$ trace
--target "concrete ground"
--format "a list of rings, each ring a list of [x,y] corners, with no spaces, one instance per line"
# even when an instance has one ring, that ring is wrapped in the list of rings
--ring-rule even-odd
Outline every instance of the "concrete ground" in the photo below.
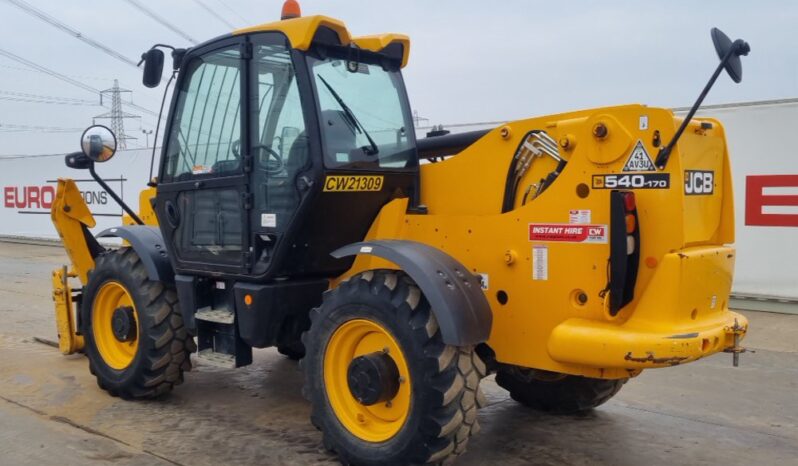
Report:
[[[33,337],[55,338],[49,271],[66,260],[61,248],[0,242],[0,432],[0,463],[12,465],[218,465],[335,464],[335,458],[323,451],[320,434],[308,423],[309,407],[300,394],[301,376],[296,365],[272,350],[257,351],[254,365],[236,370],[223,370],[201,365],[187,375],[186,382],[162,401],[126,402],[108,396],[97,387],[84,356],[63,357],[54,348],[36,342]],[[459,464],[552,464],[670,465],[675,464],[798,464],[798,316],[747,312],[752,327],[745,345],[757,351],[743,355],[740,368],[732,368],[730,355],[718,355],[686,366],[648,371],[628,383],[614,400],[587,415],[560,417],[543,415],[519,406],[489,377],[482,382],[490,403],[478,416],[483,428]]]

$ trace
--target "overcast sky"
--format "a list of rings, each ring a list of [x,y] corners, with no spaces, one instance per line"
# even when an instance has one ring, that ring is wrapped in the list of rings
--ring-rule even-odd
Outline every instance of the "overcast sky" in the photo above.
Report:
[[[734,39],[741,36],[751,44],[752,53],[744,59],[744,80],[737,86],[724,74],[705,102],[722,103],[798,97],[798,1],[641,1],[559,2],[450,0],[348,0],[344,1],[300,0],[304,15],[323,14],[344,20],[353,35],[400,31],[411,36],[410,63],[404,70],[412,107],[432,125],[515,119],[581,108],[626,103],[643,103],[654,106],[687,106],[694,100],[718,62],[708,32],[715,25]],[[93,116],[108,111],[98,105],[98,95],[57,79],[0,55],[0,155],[53,153],[78,150],[79,129],[91,124]],[[111,88],[114,78],[132,92],[124,97],[157,113],[163,89],[143,88],[139,70],[109,56],[33,16],[6,0],[0,0],[0,50],[15,54],[96,89]],[[137,61],[141,53],[157,41],[187,47],[187,40],[144,14],[127,0],[23,1],[85,35]],[[194,39],[201,41],[231,31],[226,22],[238,27],[277,20],[283,0],[137,0]],[[142,118],[126,120],[127,133],[139,138],[132,146],[146,144],[141,129],[154,129],[156,117],[127,108]],[[58,128],[66,132],[20,131],[32,127]],[[222,17],[222,21],[204,9],[203,5]]]

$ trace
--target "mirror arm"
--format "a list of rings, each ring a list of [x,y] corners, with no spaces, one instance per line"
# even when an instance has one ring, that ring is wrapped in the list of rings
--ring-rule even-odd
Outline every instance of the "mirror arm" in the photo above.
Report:
[[[708,93],[725,67],[726,63],[737,51],[737,47],[732,46],[721,61],[710,79],[694,104],[671,140],[664,148],[660,150],[655,162],[655,164],[660,170],[664,170],[667,164],[671,151],[682,135],[687,126],[692,119]]]
[[[94,163],[92,162],[89,167],[89,172],[93,179],[107,192],[138,225],[144,225],[144,223],[138,216],[115,192],[96,172],[94,168]]]

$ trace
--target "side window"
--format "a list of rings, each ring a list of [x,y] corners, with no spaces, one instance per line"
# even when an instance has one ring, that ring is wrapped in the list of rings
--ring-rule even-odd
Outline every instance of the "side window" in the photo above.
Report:
[[[252,188],[256,196],[255,222],[268,231],[281,232],[288,226],[300,201],[300,194],[296,185],[296,178],[308,163],[308,142],[296,76],[289,49],[282,39],[276,41],[274,36],[255,42],[252,61],[253,79],[258,83],[256,93],[258,107],[251,110],[257,113],[257,118],[252,118],[252,152],[255,158]]]
[[[215,51],[191,61],[187,66],[187,78],[183,80],[178,97],[175,119],[172,124],[167,147],[166,178],[178,181],[197,175],[221,175],[237,173],[240,164],[239,160],[241,131],[240,117],[241,95],[241,62],[238,47]]]

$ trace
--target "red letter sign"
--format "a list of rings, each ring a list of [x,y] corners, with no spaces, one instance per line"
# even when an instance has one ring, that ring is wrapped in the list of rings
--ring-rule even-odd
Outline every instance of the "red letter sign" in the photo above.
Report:
[[[764,206],[789,206],[798,207],[798,195],[765,195],[763,191],[767,187],[791,187],[798,188],[798,175],[757,175],[746,177],[746,195],[745,224],[751,226],[775,226],[798,227],[798,214],[767,214],[762,212]]]
[[[6,186],[5,188],[4,186],[4,204],[6,208],[13,208],[14,206],[14,187],[10,186]]]

